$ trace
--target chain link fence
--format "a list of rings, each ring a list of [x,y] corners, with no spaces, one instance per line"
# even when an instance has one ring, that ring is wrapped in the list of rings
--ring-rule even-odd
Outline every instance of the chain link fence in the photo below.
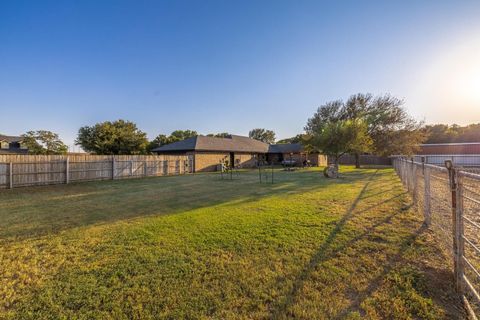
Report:
[[[454,275],[456,289],[464,303],[470,317],[477,320],[476,315],[480,314],[480,245],[480,177],[478,169],[455,167],[450,160],[446,160],[444,166],[426,164],[423,158],[420,162],[403,158],[394,158],[393,165],[398,175],[406,188],[412,196],[417,210],[424,216],[425,222],[431,229],[445,256],[452,257],[447,262]]]

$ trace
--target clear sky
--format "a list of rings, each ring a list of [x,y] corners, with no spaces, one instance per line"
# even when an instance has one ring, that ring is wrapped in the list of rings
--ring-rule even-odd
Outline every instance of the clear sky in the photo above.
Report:
[[[279,139],[301,133],[307,119],[321,103],[360,92],[389,93],[403,99],[412,115],[429,123],[459,123],[480,122],[480,1],[304,1],[300,0],[244,1],[180,1],[129,1],[113,0],[43,1],[0,0],[0,133],[20,134],[28,130],[45,129],[59,133],[66,143],[72,143],[80,126],[121,118],[133,121],[152,138],[159,133],[168,133],[176,129],[192,129],[205,134],[225,131],[246,135],[251,128],[260,127],[275,130]]]

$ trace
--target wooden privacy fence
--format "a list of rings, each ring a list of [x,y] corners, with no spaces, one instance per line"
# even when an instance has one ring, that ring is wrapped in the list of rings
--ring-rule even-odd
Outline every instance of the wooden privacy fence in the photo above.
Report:
[[[186,174],[193,172],[193,158],[181,155],[177,156],[167,155],[156,156],[128,155],[115,156],[109,155],[78,155],[62,156],[56,155],[48,156],[26,155],[0,155],[0,188],[8,188],[54,184],[67,184],[71,182],[120,179]]]
[[[392,163],[391,159],[388,157],[379,156],[375,155],[360,155],[360,165],[391,165]],[[340,165],[355,165],[355,156],[350,154],[345,154],[340,157],[339,162]],[[328,163],[330,164],[334,163],[334,158],[330,156],[328,158]]]

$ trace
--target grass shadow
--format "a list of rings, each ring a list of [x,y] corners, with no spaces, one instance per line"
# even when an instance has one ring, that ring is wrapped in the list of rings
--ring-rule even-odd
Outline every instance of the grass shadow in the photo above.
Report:
[[[275,184],[260,184],[255,171],[242,172],[241,180],[221,180],[218,174],[205,174],[125,180],[89,182],[67,185],[62,185],[16,189],[0,193],[0,242],[21,240],[39,237],[73,228],[114,222],[121,220],[158,215],[176,214],[191,210],[231,203],[243,203],[261,200],[263,198],[317,191],[335,184],[347,184],[367,178],[373,171],[365,170],[350,170],[344,173],[342,179],[331,180],[323,177],[320,170],[306,170],[294,172],[278,172]]]
[[[272,319],[278,319],[281,315],[285,315],[290,305],[294,303],[299,291],[303,286],[303,285],[318,264],[326,258],[327,249],[330,247],[335,240],[338,234],[352,216],[358,204],[367,190],[368,187],[371,183],[378,171],[371,175],[359,193],[346,212],[335,226],[328,236],[312,257],[307,265],[303,269],[297,277],[290,291],[286,295],[283,301],[272,312]]]

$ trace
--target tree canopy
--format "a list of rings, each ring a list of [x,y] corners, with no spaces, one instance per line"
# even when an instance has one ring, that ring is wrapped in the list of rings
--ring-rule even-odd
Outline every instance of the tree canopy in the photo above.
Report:
[[[23,139],[22,142],[28,149],[30,153],[40,155],[47,155],[64,154],[67,152],[68,148],[59,138],[58,134],[45,130],[38,130],[36,131],[29,131],[22,135]]]
[[[249,133],[249,137],[256,140],[271,144],[275,143],[275,132],[271,130],[268,130],[260,128],[255,128],[257,129],[252,129]]]
[[[299,134],[295,136],[290,138],[282,139],[276,142],[278,144],[298,143],[301,143],[303,138],[303,135],[301,134]]]
[[[126,155],[137,154],[145,154],[148,142],[148,141],[145,133],[138,129],[135,123],[123,120],[118,120],[116,121],[107,121],[90,126],[85,126],[80,128],[75,143],[81,146],[85,151],[97,154],[122,154]]]
[[[480,142],[480,123],[475,124],[471,124],[464,126],[460,126],[455,124],[451,125],[440,124],[430,125],[425,126],[424,130],[427,136],[425,143],[457,143]]]
[[[149,152],[153,149],[158,147],[178,141],[180,141],[191,137],[198,136],[197,132],[193,130],[175,130],[168,136],[164,134],[159,134],[156,138],[149,142],[148,149]]]
[[[362,126],[366,126],[366,134],[370,137],[372,144],[370,148],[370,152],[380,155],[405,154],[413,154],[425,138],[425,134],[422,128],[422,123],[417,121],[410,116],[403,107],[404,101],[388,95],[379,96],[375,97],[370,94],[357,94],[352,96],[345,102],[338,100],[326,103],[319,108],[312,118],[308,119],[305,129],[308,134],[315,132],[321,132],[324,126],[330,123],[340,122],[350,120],[356,121],[361,119]],[[358,150],[353,152],[358,155],[364,151]]]
[[[221,132],[223,133],[218,133],[214,134],[210,133],[211,134],[207,134],[207,136],[212,137],[225,138],[231,136],[231,134],[227,132]]]
[[[198,136],[198,134],[196,131],[192,130],[176,130],[172,132],[168,138],[170,142],[168,143],[184,140],[191,137]]]
[[[346,153],[353,153],[358,152],[362,153],[371,150],[372,144],[372,140],[368,134],[366,123],[360,119],[352,120],[348,119],[346,120],[341,120],[329,121],[322,124],[322,126],[317,126],[311,130],[309,132],[308,144],[334,158],[336,165],[341,156]]]

